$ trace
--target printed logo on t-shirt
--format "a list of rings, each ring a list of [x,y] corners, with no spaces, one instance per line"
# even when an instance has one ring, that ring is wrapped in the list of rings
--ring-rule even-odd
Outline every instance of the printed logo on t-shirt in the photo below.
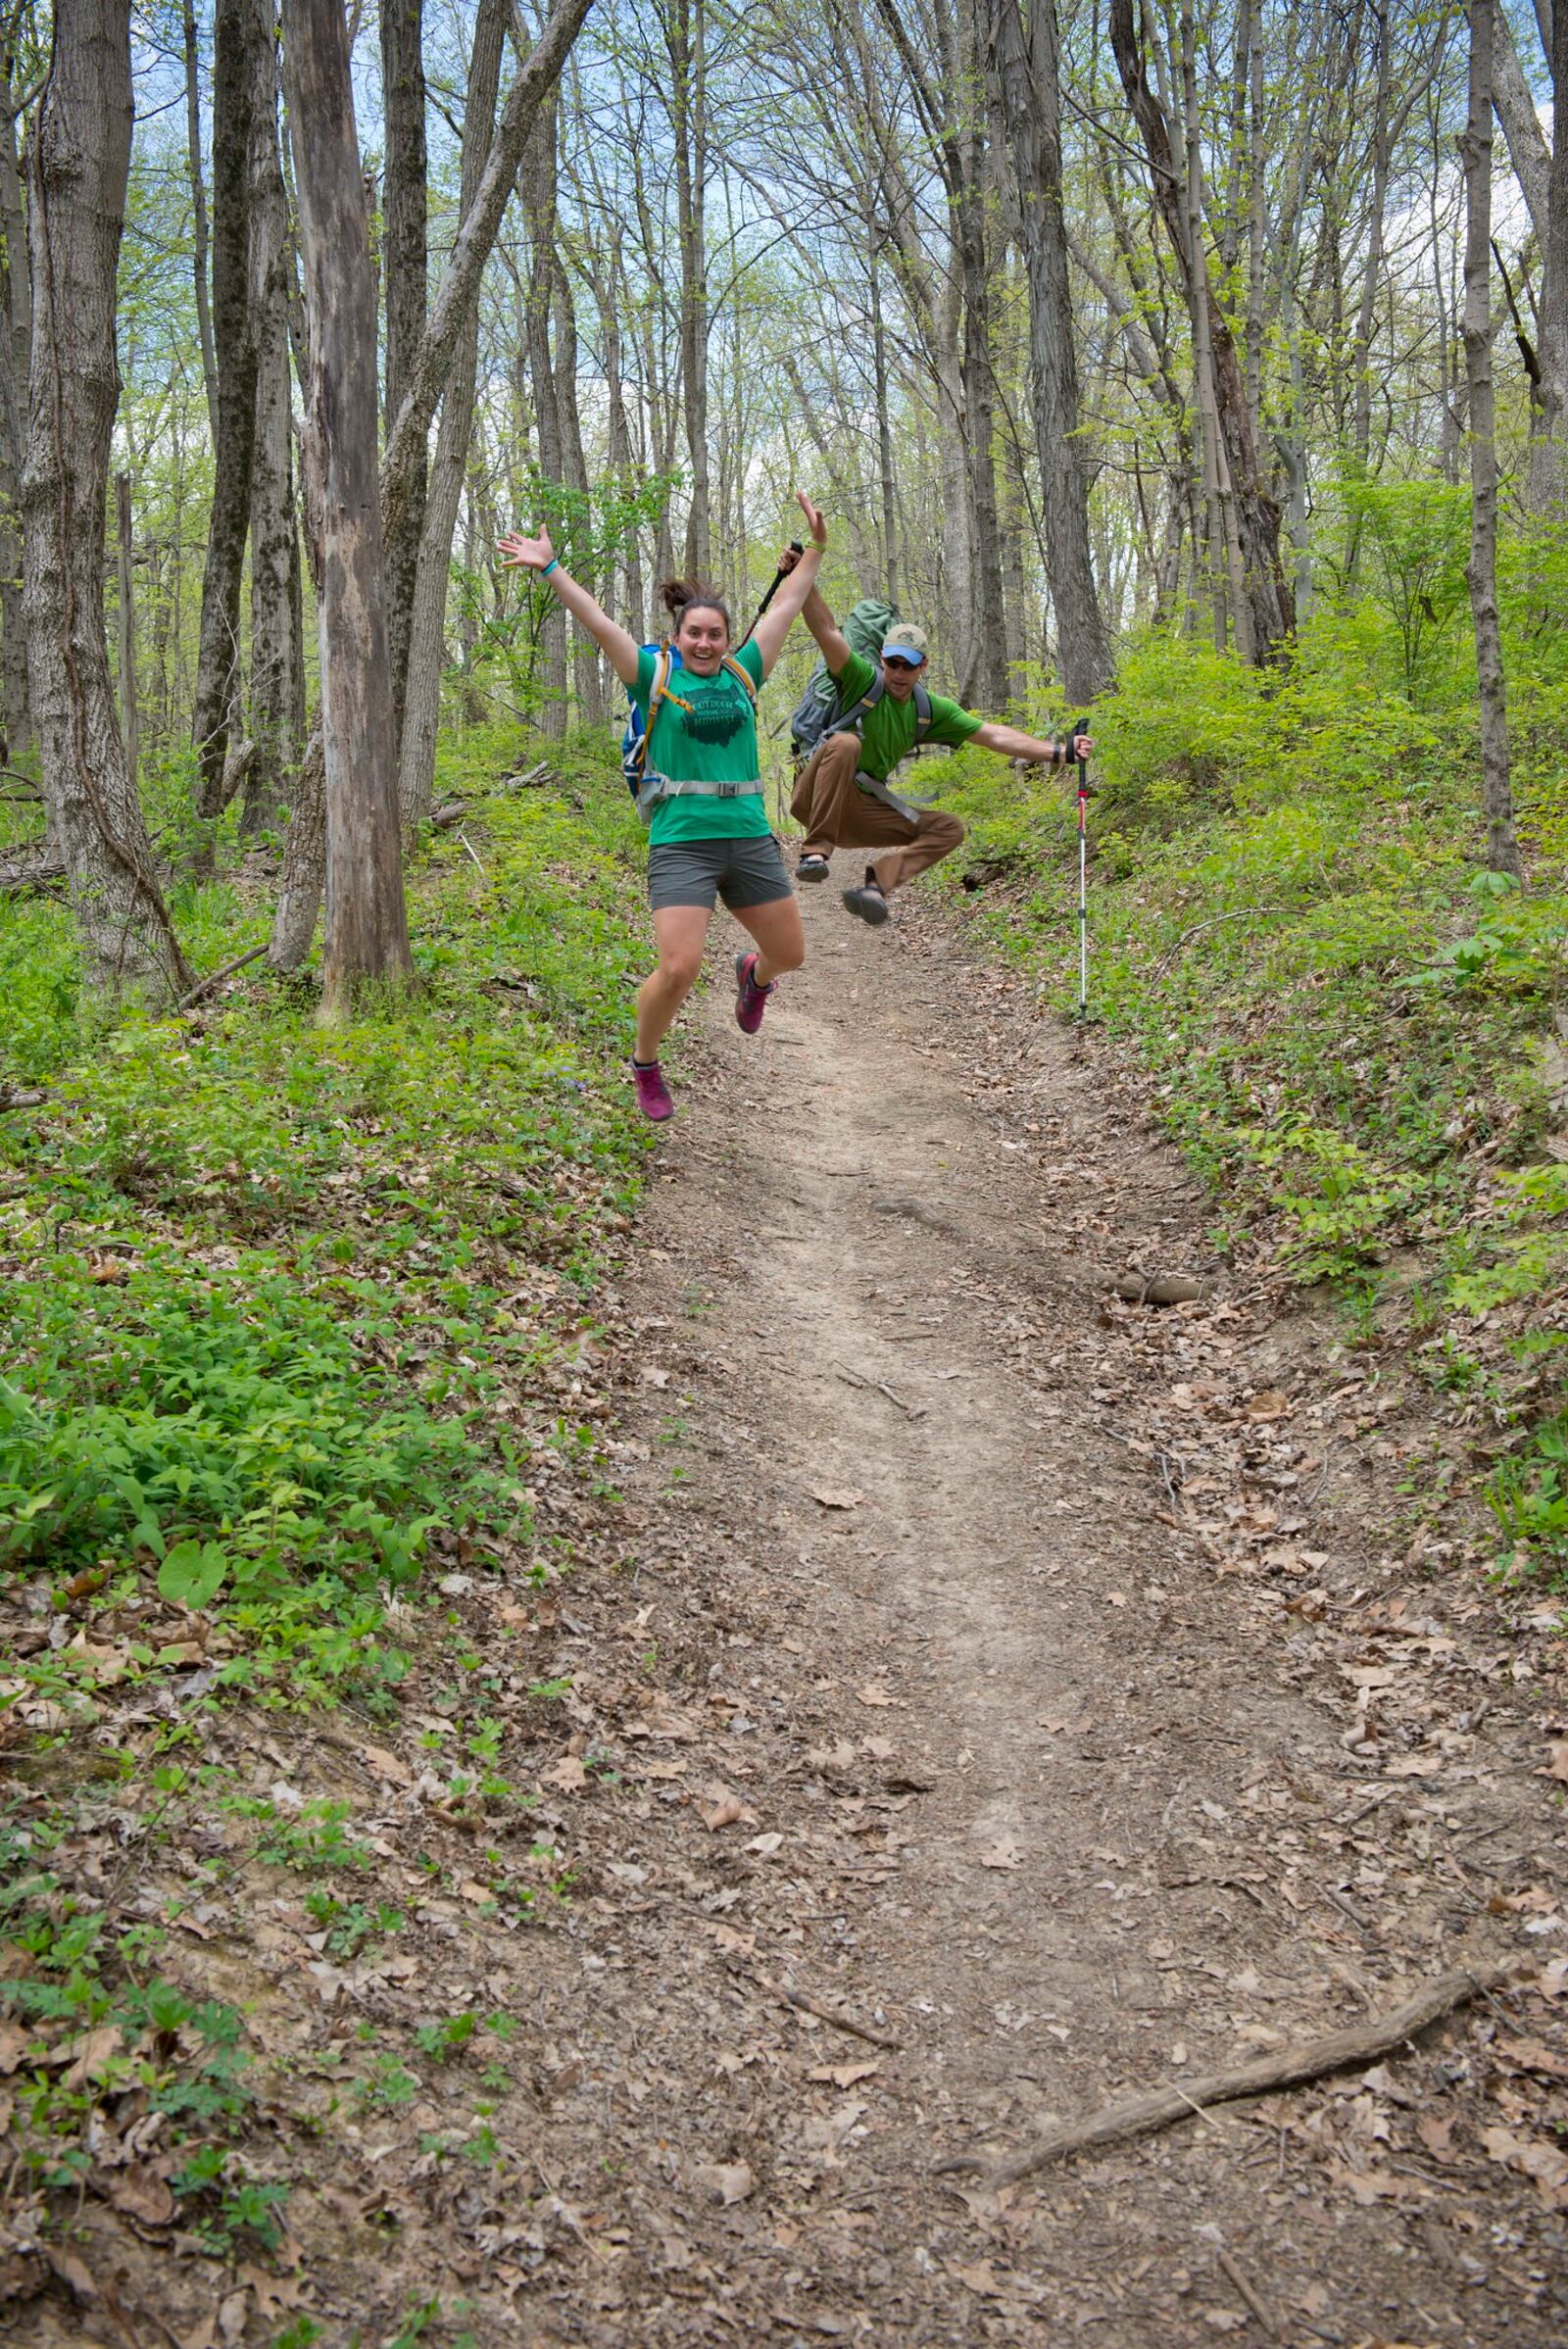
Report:
[[[740,688],[726,677],[714,687],[700,694],[695,689],[695,682],[688,679],[688,692],[692,707],[684,716],[684,730],[694,742],[714,746],[727,746],[741,730],[748,714],[748,708]]]

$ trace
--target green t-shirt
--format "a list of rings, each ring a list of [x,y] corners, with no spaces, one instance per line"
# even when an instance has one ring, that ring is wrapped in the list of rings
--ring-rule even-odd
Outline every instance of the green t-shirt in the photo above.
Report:
[[[762,797],[754,708],[742,686],[722,668],[713,677],[698,677],[682,663],[672,670],[667,687],[692,706],[688,711],[666,697],[659,703],[648,744],[647,768],[673,781],[755,781],[755,790],[730,799],[698,794],[663,799],[656,803],[650,827],[650,844],[686,840],[765,836],[770,829]],[[642,649],[633,697],[646,723],[659,656],[656,650]],[[755,641],[749,641],[733,656],[759,687],[762,680],[762,657]]]
[[[913,750],[918,715],[913,698],[901,702],[886,693],[863,720],[861,769],[880,781],[885,780]],[[924,740],[958,749],[986,722],[952,700],[931,695],[931,726]],[[853,653],[841,671],[831,677],[839,695],[835,715],[842,714],[869,690],[878,672],[878,663]]]

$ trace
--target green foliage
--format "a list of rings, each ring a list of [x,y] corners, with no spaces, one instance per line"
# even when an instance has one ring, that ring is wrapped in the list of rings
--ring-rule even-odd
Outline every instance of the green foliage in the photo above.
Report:
[[[0,1568],[64,1578],[95,1566],[151,1582],[170,1604],[220,1610],[240,1648],[222,1677],[284,1681],[298,1695],[353,1683],[372,1698],[400,1667],[382,1638],[386,1594],[416,1578],[433,1542],[530,1542],[525,1460],[498,1395],[537,1377],[556,1343],[534,1314],[517,1311],[510,1259],[525,1251],[580,1298],[634,1200],[644,1148],[618,1071],[640,954],[631,860],[640,846],[607,741],[557,752],[563,788],[491,799],[466,827],[482,845],[483,877],[458,842],[432,842],[415,937],[426,992],[416,1003],[335,1030],[316,1027],[307,1003],[264,980],[185,1020],[131,1014],[95,1033],[78,1024],[67,915],[54,905],[0,911],[0,1035],[23,1040],[15,1073],[51,1084],[44,1106],[0,1113]],[[477,729],[446,748],[442,787],[476,791],[535,755],[511,734]],[[194,902],[203,938],[233,917],[231,893],[217,884]]]
[[[1563,755],[1544,714],[1568,718],[1564,632],[1542,600],[1549,581],[1568,587],[1568,562],[1555,539],[1519,555],[1507,591],[1524,718],[1518,783],[1522,835],[1539,846],[1529,890],[1482,868],[1473,675],[1451,606],[1461,498],[1446,492],[1362,498],[1361,593],[1314,612],[1288,662],[1268,677],[1169,633],[1135,647],[1095,719],[1101,795],[1092,805],[1092,1008],[1152,1074],[1156,1103],[1171,1132],[1236,1214],[1273,1217],[1286,1259],[1301,1279],[1337,1282],[1369,1306],[1393,1250],[1424,1249],[1428,1374],[1479,1401],[1505,1451],[1487,1491],[1517,1572],[1563,1563],[1565,1377],[1543,1321],[1568,1271],[1568,1182],[1560,1165],[1532,1163],[1563,1121],[1559,1019],[1568,948],[1568,892],[1544,846],[1568,847],[1561,815]],[[1039,973],[1040,991],[1065,1012],[1076,1000],[1076,879],[1068,785],[1023,782],[972,750],[944,769],[943,800],[968,822],[971,838],[943,878],[975,884],[979,922],[996,945]],[[1480,1313],[1501,1314],[1522,1373],[1510,1383],[1477,1360],[1462,1326]],[[1425,594],[1438,620],[1412,607]]]

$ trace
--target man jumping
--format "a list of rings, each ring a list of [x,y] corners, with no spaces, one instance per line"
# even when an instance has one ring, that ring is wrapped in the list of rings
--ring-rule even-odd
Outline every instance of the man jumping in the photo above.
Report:
[[[955,748],[971,741],[1005,758],[1061,766],[1093,750],[1089,736],[1044,742],[1008,725],[979,718],[951,700],[927,694],[924,684],[928,640],[919,628],[900,622],[883,639],[880,665],[854,654],[819,590],[813,587],[802,610],[837,692],[836,712],[797,780],[791,811],[808,835],[795,875],[800,883],[820,883],[828,876],[830,855],[835,847],[878,847],[888,852],[866,867],[863,882],[841,893],[846,908],[874,927],[886,923],[891,894],[952,853],[965,837],[962,822],[941,809],[915,807],[891,790],[888,779],[916,745],[931,742]],[[781,568],[791,568],[796,559],[788,550],[780,559]]]

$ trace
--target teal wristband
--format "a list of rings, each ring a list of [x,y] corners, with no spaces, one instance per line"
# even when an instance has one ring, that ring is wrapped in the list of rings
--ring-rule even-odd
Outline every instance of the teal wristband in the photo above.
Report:
[[[541,579],[548,577],[553,570],[559,567],[559,558],[552,558],[550,563],[543,567],[540,573]]]

